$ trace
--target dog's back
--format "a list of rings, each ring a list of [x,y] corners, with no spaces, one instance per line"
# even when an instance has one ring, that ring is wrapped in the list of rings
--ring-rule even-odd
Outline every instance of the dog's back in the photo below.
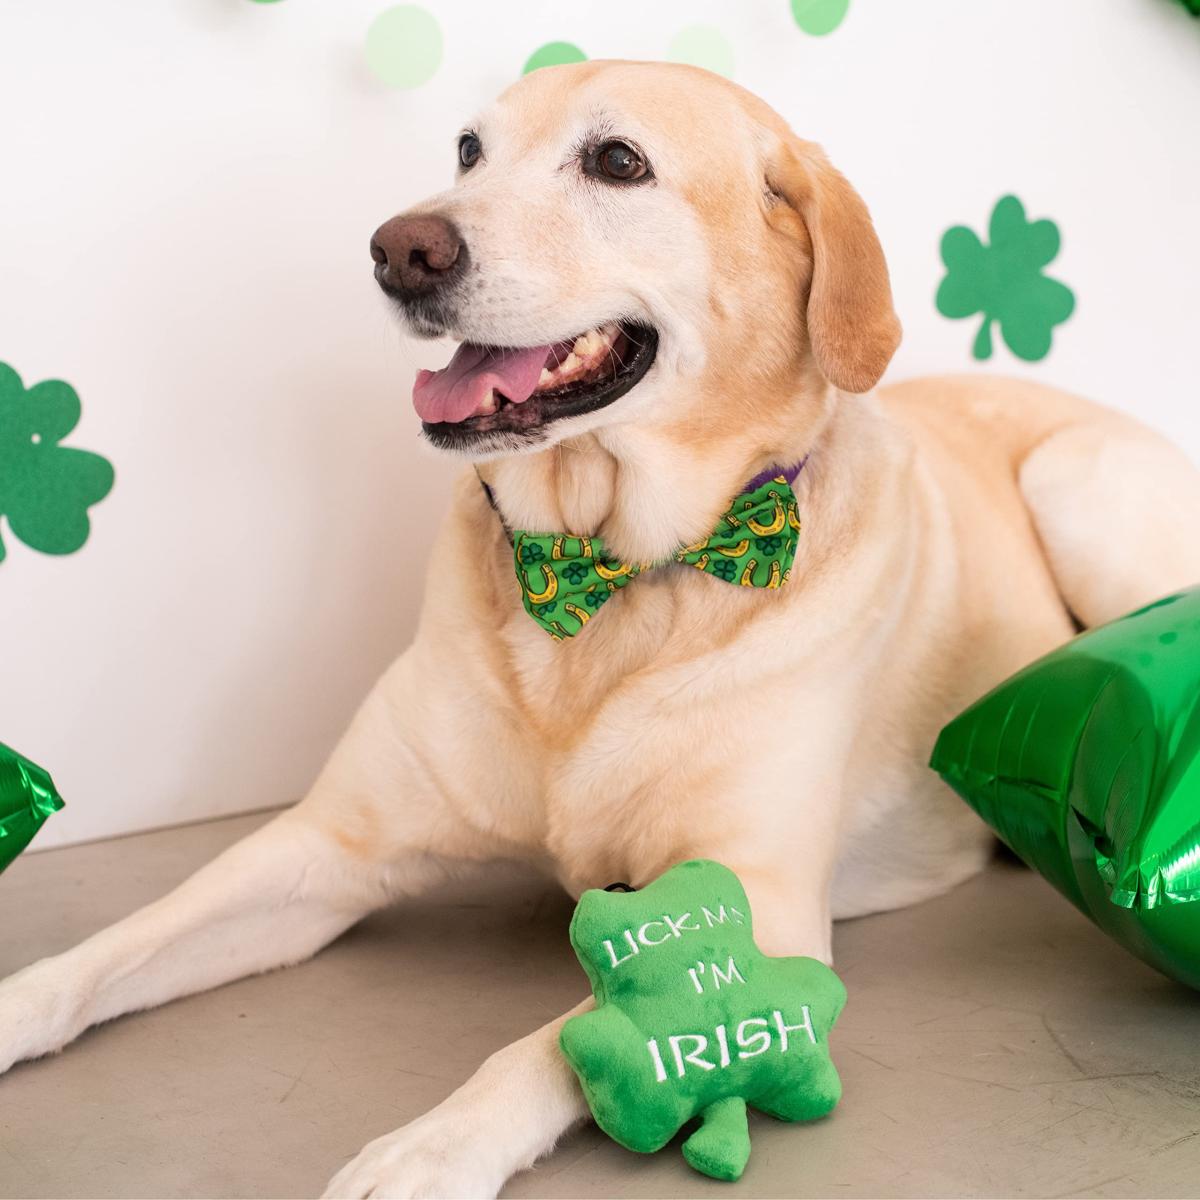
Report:
[[[1200,581],[1200,472],[1176,446],[1134,419],[1068,393],[1027,381],[1002,377],[950,376],[909,381],[880,390],[884,407],[911,430],[928,462],[959,464],[956,475],[942,478],[943,486],[967,504],[963,475],[976,493],[986,492],[993,507],[1023,503],[1056,587],[1067,609],[1084,626],[1100,625],[1174,589]],[[979,570],[995,547],[977,536],[962,543]]]

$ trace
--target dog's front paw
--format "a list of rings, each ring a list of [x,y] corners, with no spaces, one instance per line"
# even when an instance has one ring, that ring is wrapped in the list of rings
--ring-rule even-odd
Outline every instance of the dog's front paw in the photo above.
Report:
[[[54,960],[42,960],[0,982],[0,1075],[16,1063],[59,1050],[79,1032],[78,1005],[69,988],[56,970]]]
[[[325,1200],[416,1200],[422,1198],[479,1200],[496,1196],[509,1174],[498,1147],[489,1145],[480,1130],[465,1127],[461,1119],[434,1111],[409,1125],[371,1142],[336,1175],[324,1193]]]

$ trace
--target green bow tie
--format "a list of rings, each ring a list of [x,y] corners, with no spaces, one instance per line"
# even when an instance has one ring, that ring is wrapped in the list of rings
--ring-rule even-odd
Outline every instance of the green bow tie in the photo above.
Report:
[[[645,570],[671,563],[685,563],[727,582],[754,587],[777,588],[787,582],[795,554],[800,525],[795,496],[787,478],[782,474],[740,494],[718,521],[716,528],[707,539],[679,549],[671,558],[659,563],[618,562],[604,554],[602,539],[515,531],[513,536],[515,568],[526,612],[557,641],[575,635],[613,594]]]

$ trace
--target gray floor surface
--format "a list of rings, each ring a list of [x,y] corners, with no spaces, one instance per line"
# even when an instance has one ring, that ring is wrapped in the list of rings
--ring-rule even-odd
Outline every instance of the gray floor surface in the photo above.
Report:
[[[675,1147],[649,1157],[626,1152],[589,1127],[569,1137],[552,1157],[509,1183],[511,1197],[742,1197],[1195,1196],[1200,1189],[1200,1004],[1196,995],[1156,975],[1109,941],[1030,872],[999,861],[985,875],[933,903],[839,925],[835,953],[851,999],[832,1041],[846,1096],[832,1118],[807,1127],[754,1120],[752,1160],[740,1184],[718,1184],[690,1172]],[[551,884],[508,870],[452,887],[368,919],[309,964],[238,983],[91,1031],[58,1057],[18,1067],[0,1080],[0,1197],[290,1197],[318,1195],[329,1175],[366,1141],[419,1115],[455,1088],[487,1054],[571,1005],[587,990],[565,936],[572,905]],[[232,819],[23,857],[0,880],[0,976],[71,944],[159,894],[265,818]]]

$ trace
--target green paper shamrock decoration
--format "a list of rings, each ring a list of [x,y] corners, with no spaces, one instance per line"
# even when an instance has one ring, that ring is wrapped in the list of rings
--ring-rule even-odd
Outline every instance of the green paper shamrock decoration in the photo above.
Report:
[[[698,1117],[701,1123],[683,1145],[684,1156],[695,1169],[716,1179],[735,1180],[742,1174],[750,1153],[747,1104],[782,1121],[822,1118],[838,1104],[842,1086],[828,1053],[828,1035],[846,999],[839,977],[818,960],[802,957],[768,958],[755,945],[746,895],[734,872],[711,860],[693,860],[677,865],[641,891],[626,893],[589,890],[581,897],[569,930],[572,943],[592,985],[596,1009],[566,1021],[559,1045],[578,1076],[597,1124],[627,1149],[648,1153],[662,1148],[684,1124]]]
[[[16,370],[0,362],[0,515],[6,517],[12,533],[30,547],[48,554],[62,555],[72,553],[84,544],[90,531],[88,508],[103,499],[112,487],[115,475],[111,464],[100,455],[58,444],[75,428],[82,411],[76,390],[59,380],[42,381],[26,391]],[[5,557],[5,546],[0,538],[0,563]]]
[[[1074,308],[1074,295],[1067,286],[1040,273],[1057,255],[1061,241],[1057,226],[1050,220],[1027,221],[1021,201],[1010,195],[997,201],[989,225],[990,246],[985,246],[972,230],[964,226],[951,227],[941,239],[941,256],[948,271],[937,290],[936,306],[943,315],[956,319],[983,313],[983,321],[973,345],[973,356],[980,361],[992,356],[991,322],[999,321],[1003,339],[1013,353],[1026,361],[1042,360],[1050,350],[1053,327],[1067,320]]]

